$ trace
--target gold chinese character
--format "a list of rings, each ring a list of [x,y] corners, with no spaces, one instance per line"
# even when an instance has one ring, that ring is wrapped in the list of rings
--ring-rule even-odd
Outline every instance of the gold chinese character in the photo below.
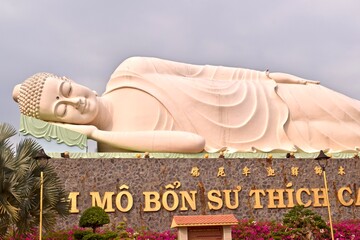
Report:
[[[322,174],[322,168],[319,166],[317,166],[313,169],[315,170],[315,174],[320,175]]]
[[[267,176],[275,176],[275,170],[273,168],[269,167],[266,168],[267,172]]]
[[[298,176],[298,173],[299,167],[291,167],[291,175],[294,176]]]
[[[242,171],[242,174],[246,176],[247,176],[251,173],[249,168],[248,167],[244,167]]]
[[[194,177],[198,177],[200,175],[200,171],[198,167],[193,167],[191,170],[191,175]]]
[[[344,168],[341,166],[340,165],[338,172],[339,175],[345,175],[345,168]]]
[[[220,167],[218,170],[217,177],[221,176],[222,177],[226,176],[224,169],[224,167]]]

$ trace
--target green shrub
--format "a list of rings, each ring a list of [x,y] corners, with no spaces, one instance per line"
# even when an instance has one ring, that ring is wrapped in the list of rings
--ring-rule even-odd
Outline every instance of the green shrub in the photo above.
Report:
[[[90,227],[93,229],[93,233],[95,233],[97,228],[109,223],[110,221],[108,214],[101,208],[96,206],[95,207],[91,207],[85,210],[80,219],[79,224],[80,227]]]
[[[103,240],[103,238],[101,234],[93,233],[91,233],[89,234],[85,236],[84,236],[83,240]]]
[[[119,235],[115,232],[107,231],[109,232],[104,233],[102,236],[104,240],[113,239],[114,239]]]
[[[130,239],[130,238],[129,234],[127,230],[127,226],[125,222],[119,222],[118,227],[117,225],[116,229],[121,240],[122,239]]]
[[[91,233],[85,236],[84,236],[83,240],[106,240],[115,239],[117,237],[117,233],[113,232],[107,232],[102,234],[98,233]]]
[[[303,237],[307,239],[311,239],[315,237],[317,239],[323,239],[330,236],[328,235],[330,229],[326,223],[321,217],[321,216],[315,213],[309,209],[304,208],[304,206],[298,205],[285,214],[283,220],[283,224],[290,229],[290,234],[294,236]]]
[[[76,240],[80,240],[84,238],[84,236],[91,234],[92,234],[92,231],[86,230],[76,230],[73,235]]]

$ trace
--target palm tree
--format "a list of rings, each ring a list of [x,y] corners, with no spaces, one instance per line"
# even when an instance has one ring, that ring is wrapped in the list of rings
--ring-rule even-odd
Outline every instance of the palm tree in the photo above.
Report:
[[[54,225],[58,216],[65,217],[68,213],[68,209],[67,195],[64,190],[61,182],[53,168],[49,165],[42,167],[36,163],[33,156],[42,148],[33,139],[25,139],[20,141],[15,150],[9,139],[16,134],[16,130],[10,125],[5,123],[0,123],[0,237],[13,232],[14,234],[27,232],[32,228],[38,226],[39,222],[40,190],[40,172],[44,171],[43,218],[43,225],[46,230],[50,230]]]

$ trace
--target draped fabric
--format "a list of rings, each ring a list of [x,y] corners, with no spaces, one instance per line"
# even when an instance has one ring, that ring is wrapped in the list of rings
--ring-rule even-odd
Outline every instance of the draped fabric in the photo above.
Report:
[[[360,101],[351,98],[320,85],[297,85],[289,84],[285,85],[279,84],[278,93],[287,105],[290,113],[289,118],[285,126],[286,134],[297,147],[307,152],[314,152],[320,149],[326,150],[332,152],[341,152],[349,150],[360,150]]]
[[[264,72],[240,68],[218,67],[205,65],[201,66],[174,62],[155,58],[135,57],[126,60],[114,71],[108,84],[104,95],[111,93],[121,88],[134,88],[147,93],[151,95],[163,104],[175,122],[175,128],[166,130],[173,130],[193,132],[204,137],[206,141],[205,151],[214,152],[226,146],[232,152],[239,152],[258,151],[267,152],[279,150],[313,152],[324,149],[334,152],[352,150],[357,150],[360,145],[360,102],[319,85],[310,84],[306,85],[277,83],[266,77]]]
[[[49,142],[53,139],[59,144],[64,143],[70,146],[76,146],[84,150],[87,146],[87,139],[86,135],[66,129],[48,122],[47,122],[34,118],[23,115],[21,115],[20,122],[20,126],[19,131],[25,135],[29,134],[37,138],[43,138]]]

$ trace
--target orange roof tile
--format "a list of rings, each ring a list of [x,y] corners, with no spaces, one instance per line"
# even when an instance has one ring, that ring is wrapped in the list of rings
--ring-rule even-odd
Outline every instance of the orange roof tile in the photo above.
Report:
[[[235,225],[239,222],[238,221],[233,214],[228,214],[230,215],[205,215],[183,216],[174,216],[172,221],[171,228],[178,227],[202,226],[217,226],[222,225],[224,226]]]

